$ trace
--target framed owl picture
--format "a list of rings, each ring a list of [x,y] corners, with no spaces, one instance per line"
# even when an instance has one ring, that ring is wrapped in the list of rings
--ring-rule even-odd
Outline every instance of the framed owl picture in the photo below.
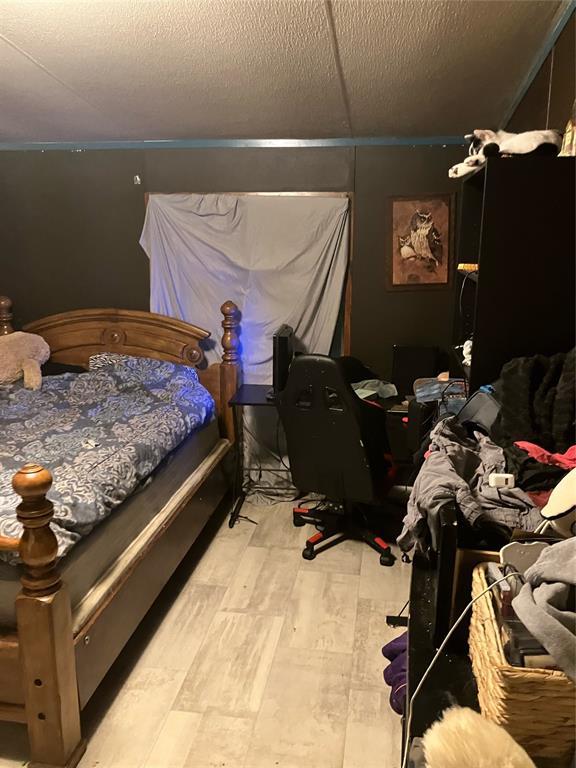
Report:
[[[453,196],[449,194],[428,196],[396,197],[390,199],[389,208],[389,218],[391,237],[389,258],[388,283],[390,289],[412,289],[440,287],[447,287],[451,277],[450,265],[452,257],[452,220]]]

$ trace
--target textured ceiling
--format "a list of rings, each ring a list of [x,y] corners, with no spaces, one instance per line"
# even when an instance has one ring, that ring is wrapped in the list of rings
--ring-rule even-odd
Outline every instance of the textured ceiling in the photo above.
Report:
[[[562,0],[246,0],[0,0],[0,141],[79,141],[117,139],[267,138],[455,135],[478,126],[498,126],[555,22]]]

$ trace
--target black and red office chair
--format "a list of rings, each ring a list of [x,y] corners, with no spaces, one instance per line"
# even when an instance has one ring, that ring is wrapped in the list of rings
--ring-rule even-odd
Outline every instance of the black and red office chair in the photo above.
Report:
[[[390,458],[386,434],[386,410],[361,401],[349,382],[376,377],[359,362],[349,358],[337,359],[316,355],[303,355],[295,358],[291,366],[286,386],[279,396],[277,406],[285,432],[293,482],[300,492],[322,494],[326,499],[311,508],[296,507],[293,513],[294,525],[314,524],[318,532],[308,539],[302,556],[311,560],[319,553],[349,538],[362,540],[379,553],[381,565],[392,565],[395,559],[388,544],[379,536],[370,522],[371,508],[383,501],[388,490],[394,484],[394,468]]]

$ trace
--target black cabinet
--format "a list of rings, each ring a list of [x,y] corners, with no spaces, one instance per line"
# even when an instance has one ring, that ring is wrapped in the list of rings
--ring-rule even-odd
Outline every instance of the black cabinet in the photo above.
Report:
[[[502,365],[514,357],[539,353],[548,354],[567,350],[574,346],[575,326],[574,302],[576,249],[575,240],[575,158],[520,157],[516,158],[491,158],[481,170],[462,182],[458,251],[458,262],[478,263],[478,272],[473,279],[458,275],[459,284],[455,312],[454,344],[460,344],[472,333],[473,340],[472,363],[470,373],[470,392],[498,378]]]

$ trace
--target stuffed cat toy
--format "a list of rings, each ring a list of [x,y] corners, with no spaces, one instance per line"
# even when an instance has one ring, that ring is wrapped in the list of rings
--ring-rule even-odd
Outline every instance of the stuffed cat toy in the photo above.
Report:
[[[15,332],[0,337],[0,384],[12,383],[24,376],[24,388],[36,390],[40,389],[42,381],[41,365],[47,361],[50,355],[50,347],[40,335],[21,332]]]
[[[495,132],[491,130],[476,129],[472,134],[466,134],[465,139],[470,142],[469,155],[464,161],[453,166],[449,170],[448,174],[450,178],[460,178],[473,172],[484,164],[487,157],[500,156],[512,156],[530,154],[556,156],[560,150],[562,142],[562,137],[560,133],[554,130],[538,130],[515,134],[500,130]]]

